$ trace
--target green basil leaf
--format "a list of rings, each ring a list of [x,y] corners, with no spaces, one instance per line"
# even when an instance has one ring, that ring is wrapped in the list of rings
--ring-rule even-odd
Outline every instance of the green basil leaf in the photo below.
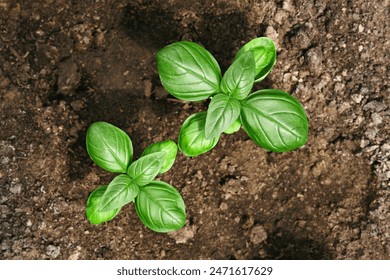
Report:
[[[219,136],[216,137],[209,140],[205,139],[205,132],[206,112],[201,112],[192,115],[186,119],[181,128],[178,139],[178,145],[183,154],[189,157],[193,157],[205,153],[213,148],[218,142]]]
[[[225,73],[222,79],[221,84],[221,90],[230,96],[234,97],[238,99],[242,99],[246,97],[250,92],[252,88],[254,83],[255,71],[255,61],[252,52],[245,52],[237,58]]]
[[[165,152],[157,152],[143,156],[137,160],[132,163],[128,169],[127,173],[133,180],[133,182],[140,186],[144,186],[153,180],[157,175],[160,171],[164,163]]]
[[[164,157],[164,161],[159,173],[160,174],[164,173],[170,169],[173,165],[177,156],[178,148],[175,142],[171,140],[165,140],[167,141],[158,142],[153,144],[149,146],[143,151],[142,156],[158,152],[163,152],[165,153]]]
[[[108,186],[101,199],[99,210],[105,212],[117,209],[131,202],[133,202],[139,191],[139,188],[128,175],[122,174],[115,177]]]
[[[157,53],[157,66],[161,82],[165,89],[172,95],[180,99],[190,101],[199,101],[207,99],[212,94],[219,92],[219,88],[221,76],[221,70],[215,58],[205,49],[196,43],[182,41],[184,42],[176,42],[165,47]]]
[[[305,144],[308,136],[308,121],[303,107],[297,100],[287,93],[277,90],[266,89],[254,93],[242,102],[241,121],[243,127],[252,140],[262,147],[271,151],[282,152],[293,150]]]
[[[132,143],[128,135],[120,129],[106,122],[95,122],[87,129],[86,144],[87,152],[91,158],[97,165],[106,170],[111,172],[120,173],[125,173],[132,158],[133,151]]]
[[[248,51],[252,52],[255,62],[256,66],[255,73],[255,82],[258,82],[264,79],[272,69],[276,61],[276,49],[274,44],[272,40],[266,37],[259,37],[261,38],[256,38],[252,40],[246,44],[240,49],[235,58],[236,60]]]
[[[140,192],[135,201],[135,205],[136,211],[143,224],[152,230],[158,232],[168,232],[177,230],[183,227],[185,224],[186,219],[185,206],[184,202],[179,192],[175,188],[164,182],[154,181],[140,189]]]
[[[104,222],[106,222],[114,218],[119,212],[121,208],[120,208],[105,212],[100,211],[100,205],[103,195],[107,188],[107,185],[103,185],[93,191],[90,195],[87,202],[86,211],[86,215],[91,224],[100,224]]]
[[[205,138],[208,140],[221,136],[220,135],[224,130],[229,128],[235,120],[239,117],[241,108],[240,101],[234,98],[222,93],[221,93],[214,96],[211,101],[209,107],[207,111],[207,115],[205,125]]]
[[[241,128],[241,124],[239,118],[235,120],[231,126],[227,129],[223,131],[226,134],[232,134],[236,132]]]

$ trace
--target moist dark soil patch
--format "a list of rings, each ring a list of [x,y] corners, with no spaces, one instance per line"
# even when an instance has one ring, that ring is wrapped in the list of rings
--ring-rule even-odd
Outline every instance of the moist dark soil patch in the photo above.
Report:
[[[389,119],[389,5],[388,1],[241,1],[127,1],[123,0],[101,1],[23,1],[5,0],[0,6],[0,259],[390,259]],[[207,109],[207,103],[184,103],[168,95],[159,82],[155,59],[157,50],[174,41],[189,40],[203,45],[215,56],[225,71],[240,46],[257,36],[268,36],[277,43],[278,59],[273,71],[256,89],[271,87],[289,92],[303,104],[308,114],[310,128],[308,144],[297,150],[281,154],[268,152],[256,146],[243,131],[222,137],[215,149],[193,159],[180,154],[173,168],[160,178],[179,189],[185,201],[188,221],[181,231],[160,235],[145,228],[136,216],[133,205],[126,206],[114,220],[99,226],[89,224],[85,216],[85,206],[89,193],[99,185],[108,183],[113,176],[93,164],[85,150],[85,129],[94,121],[107,121],[123,129],[132,137],[136,157],[151,143],[168,139],[176,140],[181,125],[189,115]]]

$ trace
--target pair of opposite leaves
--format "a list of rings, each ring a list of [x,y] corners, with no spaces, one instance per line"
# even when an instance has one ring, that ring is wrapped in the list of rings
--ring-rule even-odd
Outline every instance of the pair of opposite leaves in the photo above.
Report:
[[[92,160],[99,166],[108,171],[121,174],[116,176],[109,185],[100,186],[91,193],[87,201],[86,214],[89,221],[93,224],[99,224],[113,219],[124,205],[134,202],[136,211],[141,221],[149,228],[157,232],[166,232],[176,230],[184,226],[186,218],[184,202],[180,194],[175,188],[164,182],[154,180],[157,175],[164,173],[170,169],[174,163],[178,149],[176,144],[171,140],[155,143],[146,148],[139,159],[132,163],[133,151],[131,139],[124,131],[108,123],[102,122],[95,122],[88,128],[86,142],[87,151]]]
[[[160,50],[157,55],[157,64],[161,82],[166,90],[175,97],[188,101],[199,101],[211,98],[207,112],[202,112],[191,115],[183,124],[180,130],[178,141],[179,148],[186,156],[197,156],[210,150],[218,143],[221,133],[235,133],[242,126],[252,140],[261,147],[274,152],[283,152],[295,149],[306,143],[308,134],[308,124],[306,114],[301,104],[289,94],[280,90],[266,89],[250,94],[253,84],[262,80],[270,73],[276,61],[276,49],[271,39],[264,37],[252,40],[242,47],[237,54],[232,64],[223,76],[216,60],[207,50],[197,44],[190,42],[177,42],[167,46]]]

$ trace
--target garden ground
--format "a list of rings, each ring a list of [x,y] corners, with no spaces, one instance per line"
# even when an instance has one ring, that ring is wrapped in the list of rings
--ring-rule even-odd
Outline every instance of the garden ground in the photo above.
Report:
[[[0,259],[390,259],[390,193],[389,60],[389,0],[362,1],[253,0],[153,1],[100,0],[92,1],[40,0],[29,1],[2,0],[0,7]],[[155,59],[157,50],[174,41],[189,40],[203,45],[217,58],[223,71],[227,68],[238,49],[249,40],[261,36],[268,36],[277,43],[278,56],[274,71],[255,88],[277,88],[289,92],[304,105],[309,119],[309,141],[303,148],[287,153],[270,153],[256,146],[242,130],[232,135],[224,135],[212,151],[192,159],[180,154],[173,168],[160,178],[179,189],[186,204],[188,220],[183,230],[167,234],[156,233],[144,227],[130,204],[113,220],[100,226],[90,225],[85,216],[85,206],[89,193],[99,185],[108,183],[113,176],[93,164],[85,151],[85,130],[94,121],[107,121],[125,130],[132,139],[136,157],[151,143],[168,139],[176,140],[181,124],[190,114],[205,110],[208,104],[182,102],[168,95],[159,82]]]

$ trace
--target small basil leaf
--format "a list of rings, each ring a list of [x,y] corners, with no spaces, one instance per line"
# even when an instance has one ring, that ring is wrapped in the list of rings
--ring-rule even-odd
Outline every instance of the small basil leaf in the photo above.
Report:
[[[255,74],[255,61],[252,52],[245,52],[237,58],[225,73],[222,79],[221,84],[221,91],[229,95],[238,99],[242,99],[246,97],[250,92],[253,86]]]
[[[93,191],[90,195],[87,202],[86,211],[86,215],[91,224],[100,224],[104,222],[106,222],[112,219],[119,213],[120,209],[120,208],[113,210],[105,212],[100,211],[99,208],[102,197],[107,188],[107,185],[103,185],[105,186],[101,186]]]
[[[219,87],[221,76],[220,68],[214,57],[205,49],[196,43],[195,42],[176,42],[165,47],[157,53],[157,66],[161,82],[165,89],[172,95],[180,99],[190,101],[199,101],[207,99],[212,94],[219,92]]]
[[[236,132],[241,128],[241,124],[239,118],[235,120],[231,126],[227,129],[223,131],[226,134],[232,134]]]
[[[125,173],[132,158],[133,153],[133,149],[131,141],[128,135],[120,129],[106,122],[95,122],[87,129],[86,144],[87,152],[91,158],[97,165],[106,170],[111,172],[120,173]]]
[[[165,152],[157,152],[143,156],[131,164],[126,173],[133,179],[133,182],[140,186],[144,186],[153,180],[157,175],[160,171],[164,163]]]
[[[141,188],[140,192],[135,201],[135,208],[138,215],[143,224],[152,230],[158,232],[168,232],[177,230],[181,228],[185,225],[186,217],[184,201],[178,191],[167,183],[158,181],[154,181]]]
[[[205,139],[209,140],[219,136],[224,130],[229,128],[232,124],[239,116],[241,107],[240,102],[236,99],[221,93],[214,96],[211,101],[209,107],[207,111],[207,115],[205,125]]]
[[[183,154],[189,157],[193,157],[205,153],[213,148],[218,142],[219,136],[216,137],[209,140],[205,139],[205,132],[206,112],[201,112],[192,115],[186,119],[181,128],[178,139],[178,145]]]
[[[164,161],[159,173],[160,174],[164,173],[170,169],[173,165],[177,156],[178,148],[175,142],[171,140],[165,140],[167,141],[158,142],[153,144],[149,146],[143,151],[142,156],[143,156],[157,152],[163,152],[165,153],[164,157]]]
[[[105,212],[117,209],[131,202],[133,202],[139,191],[139,188],[133,181],[130,177],[124,174],[122,174],[115,177],[108,186],[101,199],[99,210]]]
[[[242,102],[241,119],[242,124],[245,130],[252,140],[262,147],[271,151],[282,152],[293,150],[305,144],[308,136],[308,121],[303,107],[297,100],[290,95],[280,90],[265,89],[254,93]]]
[[[255,62],[256,67],[255,72],[255,82],[258,82],[264,79],[272,69],[276,61],[276,49],[274,44],[272,40],[266,37],[259,37],[261,38],[256,38],[252,40],[243,46],[236,55],[235,60],[239,58],[248,51],[252,52]]]

